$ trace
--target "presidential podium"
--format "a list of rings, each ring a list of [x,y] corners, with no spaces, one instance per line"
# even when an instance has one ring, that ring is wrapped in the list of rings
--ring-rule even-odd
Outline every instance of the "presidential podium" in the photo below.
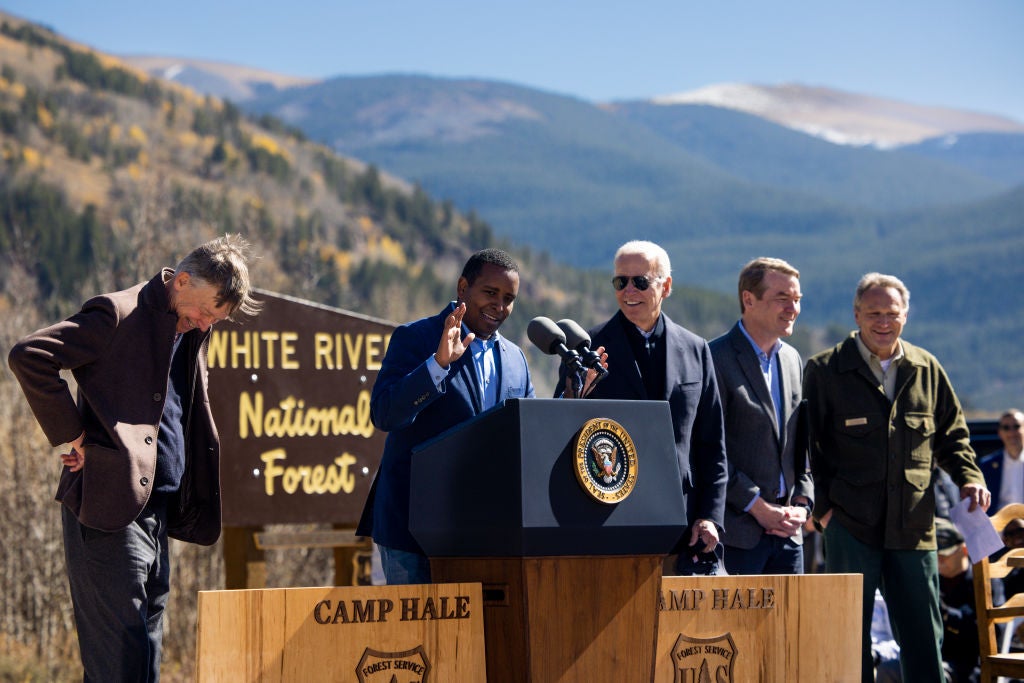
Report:
[[[649,680],[654,677],[659,596],[663,558],[673,550],[685,530],[685,509],[668,404],[664,402],[588,400],[517,399],[508,401],[418,447],[413,454],[410,529],[430,560],[434,582],[480,582],[483,592],[487,677],[490,683],[512,682]]]

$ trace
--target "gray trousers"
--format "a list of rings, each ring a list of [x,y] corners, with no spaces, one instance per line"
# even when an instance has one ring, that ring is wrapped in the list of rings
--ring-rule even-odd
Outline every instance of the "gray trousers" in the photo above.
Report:
[[[159,679],[162,639],[162,622],[169,591],[170,574],[166,518],[166,510],[148,508],[124,530],[107,533],[83,526],[66,507],[62,511],[65,555],[85,683],[156,683]]]

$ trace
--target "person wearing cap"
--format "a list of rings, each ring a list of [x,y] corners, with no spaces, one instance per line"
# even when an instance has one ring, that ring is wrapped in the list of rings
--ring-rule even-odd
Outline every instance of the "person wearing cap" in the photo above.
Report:
[[[815,505],[812,516],[823,534],[827,572],[863,574],[862,682],[873,682],[869,629],[875,588],[882,589],[901,650],[902,679],[910,682],[942,681],[942,633],[935,529],[936,505],[932,474],[937,465],[948,473],[971,511],[989,508],[990,496],[971,447],[966,420],[948,376],[932,353],[900,339],[908,314],[910,293],[904,283],[892,275],[869,273],[860,278],[852,303],[857,329],[842,343],[809,359],[804,374],[804,397],[807,401]]]
[[[992,509],[997,510],[1006,505],[1013,503],[1024,503],[1024,442],[1024,412],[1015,408],[1006,411],[999,417],[998,434],[1004,447],[979,459],[979,466],[985,478],[988,487],[992,493]]]
[[[1007,549],[1024,548],[1024,519],[1016,518],[1008,521],[1002,532],[1002,539]],[[1013,568],[1003,579],[1004,596],[1012,596],[1024,591],[1024,568]]]
[[[938,566],[940,578],[940,605],[944,629],[942,653],[944,663],[953,683],[967,683],[980,674],[979,646],[972,567],[963,535],[950,521],[940,518],[936,518],[936,535]],[[998,605],[1004,601],[1004,587],[1002,581],[997,578],[992,580],[993,603]]]

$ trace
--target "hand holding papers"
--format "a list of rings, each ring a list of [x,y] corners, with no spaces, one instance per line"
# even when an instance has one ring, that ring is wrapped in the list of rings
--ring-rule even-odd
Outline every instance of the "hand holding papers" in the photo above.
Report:
[[[974,512],[967,512],[970,505],[970,498],[964,498],[950,510],[950,518],[963,535],[966,543],[970,559],[973,564],[1003,548],[1004,544],[989,518],[981,508],[976,506]]]

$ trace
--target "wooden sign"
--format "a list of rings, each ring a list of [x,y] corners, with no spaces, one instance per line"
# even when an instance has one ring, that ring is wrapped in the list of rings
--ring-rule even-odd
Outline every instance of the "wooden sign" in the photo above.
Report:
[[[198,604],[197,681],[201,683],[334,683],[341,680],[362,683],[429,683],[438,681],[481,682],[486,681],[481,586],[477,583],[347,588],[299,588],[200,592]]]
[[[748,681],[828,681],[832,683],[860,682],[862,598],[863,578],[857,573],[775,576],[664,577],[661,585],[655,675],[657,683],[738,683]]]
[[[394,326],[390,323],[260,290],[255,297],[264,303],[260,315],[241,324],[226,322],[215,326],[209,349],[211,407],[221,439],[223,522],[226,527],[315,522],[355,527],[383,450],[385,435],[374,428],[370,419],[370,394]]]

